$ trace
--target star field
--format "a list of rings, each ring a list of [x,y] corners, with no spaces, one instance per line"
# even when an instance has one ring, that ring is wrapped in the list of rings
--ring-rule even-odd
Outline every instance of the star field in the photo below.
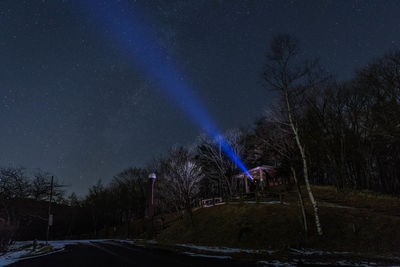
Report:
[[[0,2],[0,119],[0,166],[22,166],[30,169],[41,168],[54,174],[74,191],[82,194],[100,178],[105,182],[122,169],[132,166],[142,167],[153,157],[165,152],[173,144],[189,145],[201,132],[196,128],[180,109],[160,93],[153,81],[144,76],[136,64],[129,59],[109,37],[110,33],[101,28],[81,11],[76,1],[20,1],[6,0]],[[400,3],[396,1],[195,1],[153,1],[124,1],[128,7],[139,8],[157,39],[168,52],[168,57],[178,63],[196,95],[201,99],[222,129],[250,126],[273,100],[273,96],[264,89],[261,74],[268,42],[277,33],[295,34],[301,41],[305,57],[318,57],[325,69],[341,80],[349,78],[357,68],[362,67],[372,59],[400,46]]]

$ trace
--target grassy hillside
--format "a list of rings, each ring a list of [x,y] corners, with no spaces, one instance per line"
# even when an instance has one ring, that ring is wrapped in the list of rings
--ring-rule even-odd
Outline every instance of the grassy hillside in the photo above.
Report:
[[[162,232],[158,239],[166,243],[194,243],[204,245],[212,245],[248,248],[278,249],[293,248],[310,248],[328,250],[361,252],[368,253],[375,253],[400,256],[400,200],[396,198],[362,192],[344,192],[338,193],[332,187],[314,187],[315,194],[320,201],[320,214],[324,232],[324,237],[319,237],[315,232],[311,208],[307,201],[308,220],[310,232],[306,238],[302,230],[300,213],[295,192],[291,191],[284,196],[289,205],[275,204],[253,204],[235,203],[200,209],[194,213],[194,226],[187,218],[177,222]]]

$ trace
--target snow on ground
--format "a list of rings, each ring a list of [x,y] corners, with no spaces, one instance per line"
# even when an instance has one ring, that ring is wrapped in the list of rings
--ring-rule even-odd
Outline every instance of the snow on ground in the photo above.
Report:
[[[8,252],[4,254],[0,255],[0,267],[8,265],[16,262],[20,260],[33,258],[47,255],[59,252],[64,250],[65,246],[69,245],[78,244],[88,244],[91,242],[102,242],[111,241],[114,239],[96,239],[92,240],[56,240],[48,242],[49,246],[45,246],[46,241],[37,241],[37,247],[35,251],[32,248],[33,241],[18,241],[11,245]]]
[[[119,240],[113,240],[119,242],[133,245],[143,247],[145,247],[145,243],[150,244],[157,244],[157,241],[155,240],[136,239],[123,239]]]
[[[337,261],[336,264],[340,266],[355,266],[366,267],[377,266],[377,264],[373,262],[366,262],[356,263],[345,260],[340,260],[342,261]]]
[[[312,249],[308,250],[301,249],[303,250],[291,248],[291,250],[293,254],[308,255],[341,255],[350,254],[350,252],[330,251],[327,251],[311,250]]]
[[[258,261],[257,263],[262,266],[270,266],[285,267],[289,267],[296,266],[296,264],[294,263],[283,262],[278,260],[268,261],[264,260],[262,261]]]
[[[40,249],[33,250],[31,246],[24,248],[20,247],[24,247],[30,243],[32,244],[32,242],[27,242],[23,241],[25,242],[16,242],[10,249],[7,253],[0,255],[0,266],[5,266],[16,262],[23,259],[35,258],[36,257],[47,255],[60,251],[60,250],[61,249],[52,251],[53,250],[46,250],[46,252],[40,253]],[[43,247],[46,248],[50,248],[48,247]]]
[[[304,260],[296,259],[291,260],[293,261],[268,260],[264,260],[256,262],[262,266],[278,266],[283,267],[294,266],[298,266],[298,264],[323,265],[351,266],[368,267],[378,266],[376,263],[372,262],[363,261],[358,263],[347,260],[332,261],[322,262],[316,262]],[[177,246],[194,249],[201,251],[212,252],[216,252],[225,254],[240,253],[259,254],[263,254],[268,253],[270,255],[278,251],[268,250],[256,250],[235,248],[221,247],[216,247],[200,246],[192,244],[176,244]],[[309,250],[291,249],[292,254],[298,255],[311,256],[316,255],[320,256],[329,255],[344,255],[351,254],[350,252],[332,251]],[[216,257],[221,257],[222,259],[229,256],[222,255],[218,256],[210,255],[199,254],[191,252],[183,252],[185,254],[193,256]]]
[[[259,254],[266,253],[271,254],[275,252],[276,251],[268,250],[260,250],[242,249],[238,248],[220,247],[214,247],[202,246],[191,244],[176,244],[177,246],[190,248],[195,249],[202,251],[216,252],[225,253],[240,253]]]
[[[362,262],[358,263],[347,260],[339,260],[341,261],[331,262],[312,262],[304,261],[303,264],[307,264],[322,265],[333,265],[333,264],[337,266],[345,266],[364,267],[373,267],[378,266],[376,263],[372,262]],[[395,267],[394,265],[393,267]]]
[[[28,252],[26,250],[22,250],[20,251],[16,251],[5,253],[7,254],[0,255],[0,266],[5,266],[11,264],[15,262],[22,256]]]
[[[305,261],[300,261],[295,259],[291,262],[287,262],[276,260],[269,261],[267,260],[258,261],[257,263],[263,266],[276,266],[285,267],[302,265],[307,264],[319,266],[329,265],[330,266],[334,265],[339,266],[346,266],[367,267],[373,267],[378,266],[376,263],[372,262],[366,262],[356,263],[345,260],[330,262],[325,262]]]
[[[20,241],[16,242],[10,247],[8,252],[0,256],[0,267],[14,263],[20,260],[34,258],[59,252],[64,250],[67,245],[82,244],[91,244],[91,242],[119,242],[136,245],[140,245],[144,243],[148,243],[152,244],[157,243],[155,240],[133,239],[90,239],[88,240],[61,240],[49,241],[49,246],[45,246],[45,241],[38,241],[37,244],[36,251],[32,250],[32,241]],[[256,250],[235,248],[223,247],[214,247],[202,246],[191,244],[176,244],[177,246],[208,252],[225,253],[229,254],[238,253],[261,254],[272,254],[276,252],[272,250]],[[311,262],[300,260],[302,264],[334,265],[341,266],[354,266],[367,267],[378,266],[378,263],[364,261],[357,263],[346,260],[342,260],[331,262]],[[299,255],[305,255],[309,256],[316,255],[341,255],[350,254],[350,252],[328,251],[297,249],[291,249],[292,254]],[[300,261],[299,259],[287,262],[276,260],[269,261],[267,260],[257,261],[261,265],[270,266],[270,265],[283,267],[292,266],[297,266]],[[232,259],[232,257],[227,255],[210,255],[188,251],[183,254],[196,257],[204,257],[222,259]]]
[[[224,259],[232,259],[232,257],[230,256],[213,255],[200,254],[189,252],[185,252],[183,253],[190,256],[201,257],[211,258]]]
[[[90,242],[102,242],[111,241],[114,239],[93,239],[89,240],[56,240],[47,242],[56,250],[64,249],[66,245],[83,244],[90,244]],[[38,241],[41,242],[46,242],[44,241]]]

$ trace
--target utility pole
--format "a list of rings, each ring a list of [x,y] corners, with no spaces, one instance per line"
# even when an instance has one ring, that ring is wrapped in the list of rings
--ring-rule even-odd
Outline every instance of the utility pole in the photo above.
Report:
[[[51,206],[53,194],[53,182],[54,176],[51,177],[50,192],[49,200],[48,213],[48,222],[46,236],[46,244],[48,244],[49,235],[50,227],[51,226],[53,225],[53,215],[51,213]]]

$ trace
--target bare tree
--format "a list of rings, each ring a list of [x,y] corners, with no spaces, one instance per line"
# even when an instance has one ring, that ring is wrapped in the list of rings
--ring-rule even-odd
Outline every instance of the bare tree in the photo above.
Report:
[[[78,196],[77,196],[75,192],[72,192],[69,196],[68,194],[67,200],[67,204],[72,207],[77,207],[81,206],[81,201]]]
[[[48,199],[50,186],[50,183],[51,175],[48,173],[40,170],[35,173],[31,183],[31,193],[32,197],[36,200],[43,200]]]
[[[129,168],[115,175],[108,188],[115,197],[114,198],[117,205],[116,211],[118,211],[119,223],[124,223],[128,222],[128,235],[130,232],[131,220],[135,217],[139,218],[144,215],[145,205],[145,189],[147,178],[148,173],[144,169],[134,168]]]
[[[34,173],[33,177],[30,182],[30,187],[29,194],[33,199],[38,200],[47,200],[51,192],[51,176],[55,176],[50,173],[39,169]],[[61,184],[57,179],[53,181],[53,192],[52,190],[53,197],[56,203],[66,203],[66,200],[64,198],[66,185]]]
[[[108,193],[100,178],[96,184],[89,188],[89,192],[85,200],[85,206],[88,207],[91,213],[92,221],[93,232],[96,237],[99,230],[105,227],[105,221],[106,223],[105,217],[106,217],[108,197]]]
[[[6,199],[11,199],[20,198],[20,199],[28,197],[30,192],[29,191],[30,186],[28,177],[26,176],[23,168],[7,167],[9,168],[0,168],[0,194]]]
[[[212,179],[218,183],[221,193],[221,188],[225,188],[229,197],[233,195],[235,191],[235,181],[233,176],[238,170],[237,164],[226,156],[222,149],[223,142],[227,142],[230,146],[236,155],[241,156],[244,151],[244,147],[242,143],[242,132],[236,129],[233,129],[226,132],[224,136],[219,136],[213,139],[203,135],[198,138],[198,142],[199,144],[197,149],[198,157],[204,168],[204,171],[207,177]]]
[[[12,200],[26,198],[29,194],[29,181],[27,177],[23,168],[7,167],[9,168],[1,168],[0,171],[0,240],[0,251],[6,250],[13,240],[13,238],[18,228],[19,223],[19,219],[17,214],[10,208]]]
[[[268,85],[269,89],[278,91],[282,101],[285,103],[287,119],[287,126],[291,129],[302,160],[304,179],[310,200],[314,210],[314,214],[317,231],[319,235],[323,235],[323,233],[319,217],[318,205],[313,195],[308,176],[309,171],[307,162],[307,158],[304,145],[301,138],[297,121],[297,112],[306,97],[307,90],[313,89],[315,85],[315,78],[314,74],[317,69],[317,65],[316,61],[310,62],[298,63],[299,43],[297,39],[289,35],[278,35],[271,42],[270,52],[267,56],[267,63],[264,70],[263,76]]]
[[[188,213],[193,223],[193,219],[192,208],[195,202],[195,198],[199,192],[199,188],[200,182],[203,177],[202,169],[199,165],[185,148],[181,147],[179,148],[170,150],[167,158],[163,160],[161,164],[162,176],[161,185],[164,189],[164,196],[174,204],[177,210],[185,209]]]

